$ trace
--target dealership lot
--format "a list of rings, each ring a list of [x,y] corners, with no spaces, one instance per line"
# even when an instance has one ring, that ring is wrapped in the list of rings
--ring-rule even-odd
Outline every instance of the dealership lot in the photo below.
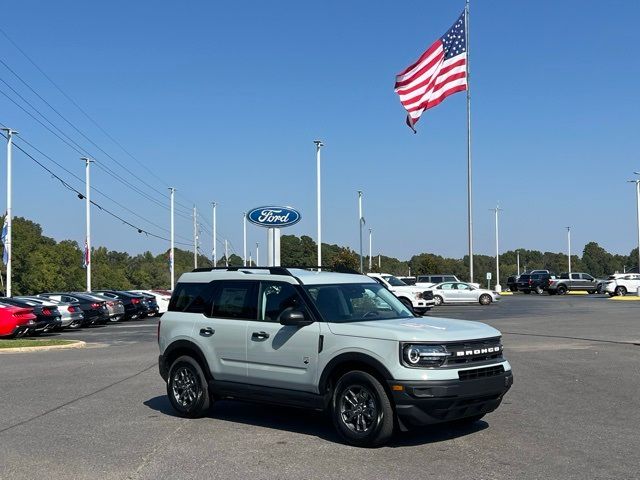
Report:
[[[498,410],[470,428],[435,427],[396,436],[390,446],[374,450],[359,449],[341,444],[326,418],[320,413],[226,401],[217,403],[207,418],[190,421],[173,416],[157,368],[156,319],[63,333],[64,338],[76,338],[89,343],[84,349],[0,355],[0,479],[41,478],[272,478],[276,479],[301,478],[403,479],[421,477],[469,479],[500,478],[638,478],[640,466],[640,407],[640,302],[616,302],[601,296],[568,296],[560,297],[512,295],[493,305],[441,306],[428,315],[479,320],[503,331],[506,354],[514,369],[515,384]]]

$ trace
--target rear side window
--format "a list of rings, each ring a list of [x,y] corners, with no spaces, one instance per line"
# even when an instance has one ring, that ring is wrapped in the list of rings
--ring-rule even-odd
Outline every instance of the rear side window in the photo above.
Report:
[[[571,275],[571,279],[576,280],[580,279],[580,275],[576,273],[572,273]]]
[[[204,283],[179,283],[176,287],[175,291],[171,298],[168,308],[169,311],[196,313],[206,313],[206,308],[207,302],[206,293],[209,289],[210,284]]]
[[[452,281],[452,282],[456,281],[456,277],[454,276],[445,276],[444,279],[444,281]]]
[[[431,282],[436,283],[441,283],[446,280],[441,276],[432,276],[431,278]]]

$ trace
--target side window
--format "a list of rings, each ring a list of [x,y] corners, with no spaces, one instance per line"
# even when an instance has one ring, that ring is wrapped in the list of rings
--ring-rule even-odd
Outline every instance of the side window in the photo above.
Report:
[[[257,290],[258,282],[254,281],[221,281],[214,282],[212,307],[211,316],[218,318],[242,319],[249,320],[255,320],[257,316]]]
[[[571,275],[571,279],[573,280],[577,280],[580,279],[580,275],[576,273],[572,273]]]
[[[435,283],[440,283],[446,281],[442,276],[432,276],[431,279],[432,282]]]
[[[205,307],[207,303],[206,294],[210,287],[209,283],[179,283],[176,287],[175,291],[171,298],[168,308],[169,311],[196,313],[207,313],[208,308]]]
[[[587,274],[582,274],[582,277],[584,280],[593,281],[594,279],[591,275]]]
[[[445,276],[444,279],[444,281],[456,281],[456,278],[453,276]]]
[[[470,288],[467,284],[459,283],[457,285],[457,289],[460,290],[470,290]]]
[[[450,283],[444,283],[446,284],[442,284],[440,288],[443,290],[450,290],[454,289],[454,284]]]
[[[257,320],[272,322],[278,322],[280,314],[285,310],[292,307],[300,309],[304,307],[304,303],[293,285],[287,283],[277,282],[261,282],[260,295],[260,313]]]

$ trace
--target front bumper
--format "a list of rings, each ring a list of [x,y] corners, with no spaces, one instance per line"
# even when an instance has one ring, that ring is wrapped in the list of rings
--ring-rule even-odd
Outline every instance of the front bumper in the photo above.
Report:
[[[405,429],[410,426],[422,426],[432,424],[448,422],[472,416],[480,415],[494,411],[500,404],[503,397],[510,388],[513,382],[513,373],[509,370],[497,375],[484,378],[461,380],[427,381],[398,381],[390,380],[389,384],[396,408],[396,413],[401,427]],[[404,387],[398,391],[398,386]]]

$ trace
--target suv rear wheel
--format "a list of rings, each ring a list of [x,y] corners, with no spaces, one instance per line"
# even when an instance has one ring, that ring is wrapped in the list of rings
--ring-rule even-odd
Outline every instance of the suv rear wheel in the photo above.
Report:
[[[199,363],[193,358],[189,356],[181,356],[174,361],[170,368],[168,377],[167,388],[167,394],[171,404],[179,415],[190,418],[195,418],[203,416],[209,408],[211,401],[205,376]]]
[[[623,286],[617,286],[615,290],[615,294],[621,296],[625,296],[627,292],[627,289]]]
[[[393,411],[389,397],[381,383],[374,376],[362,371],[352,371],[344,374],[338,381],[334,390],[332,406],[332,415],[334,424],[339,435],[348,443],[356,446],[367,447],[376,447],[385,444],[393,433],[394,422]]]

